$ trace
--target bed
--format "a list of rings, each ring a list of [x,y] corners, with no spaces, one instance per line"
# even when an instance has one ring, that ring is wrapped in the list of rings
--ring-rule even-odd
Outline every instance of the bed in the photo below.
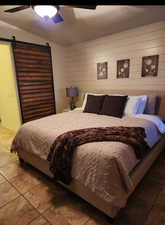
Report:
[[[150,153],[141,161],[136,158],[134,151],[132,151],[132,147],[126,144],[118,142],[96,142],[83,144],[77,148],[74,157],[72,171],[73,180],[70,185],[66,185],[60,182],[65,187],[78,195],[112,218],[116,216],[119,210],[125,206],[129,197],[145,174],[163,149],[165,144],[165,136],[160,133],[157,127],[153,122],[138,116],[125,116],[121,118],[116,118],[111,116],[101,115],[90,113],[83,113],[81,108],[72,111],[61,113],[36,120],[24,124],[18,132],[13,142],[12,148],[18,153],[19,158],[27,162],[47,175],[53,178],[53,174],[49,171],[49,163],[47,160],[49,150],[56,137],[67,131],[78,129],[94,127],[117,126],[127,126],[144,127],[146,132],[146,141],[151,148]]]

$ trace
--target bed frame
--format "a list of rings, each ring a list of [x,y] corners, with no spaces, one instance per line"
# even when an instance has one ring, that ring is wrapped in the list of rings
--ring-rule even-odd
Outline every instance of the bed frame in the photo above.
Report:
[[[66,185],[60,182],[62,185],[82,198],[112,218],[114,218],[117,214],[120,209],[121,208],[114,207],[113,204],[108,203],[94,194],[93,192],[83,185],[79,183],[75,180],[74,179],[70,185]],[[152,150],[143,160],[130,174],[130,176],[134,185],[134,189],[135,189],[138,184],[142,179],[165,146],[165,135],[163,135],[163,136],[159,142],[154,146]],[[23,151],[22,151],[18,153],[19,158],[24,161],[30,164],[45,174],[50,177],[54,177],[53,176],[49,169],[49,162],[40,158],[32,153]],[[161,104],[159,104],[158,113],[160,115],[165,119],[165,103],[165,92],[159,92],[153,93],[152,91],[148,93],[149,92],[141,91],[91,91],[91,90],[88,92],[103,93],[117,93],[121,94],[138,95],[156,95],[160,97],[160,100]],[[128,195],[128,197],[131,195],[134,190],[132,190]]]

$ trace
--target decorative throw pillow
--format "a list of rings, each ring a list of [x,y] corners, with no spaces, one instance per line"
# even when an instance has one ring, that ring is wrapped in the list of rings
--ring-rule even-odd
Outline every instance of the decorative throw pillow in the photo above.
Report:
[[[104,99],[103,105],[101,110],[100,113],[100,114],[105,115],[107,115],[121,118],[123,115],[124,110],[127,99],[127,96],[114,96],[116,95],[110,96],[106,95]]]
[[[90,113],[94,113],[98,114],[100,112],[105,96],[105,95],[102,96],[90,95],[88,93],[87,100],[84,111],[82,112]]]
[[[85,94],[82,106],[82,110],[84,110],[86,105],[88,95],[99,96],[105,96],[105,94],[91,93],[88,92],[86,93]]]

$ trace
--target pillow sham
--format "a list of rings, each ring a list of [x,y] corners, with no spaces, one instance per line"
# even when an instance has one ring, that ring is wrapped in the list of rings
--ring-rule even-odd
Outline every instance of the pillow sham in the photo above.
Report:
[[[84,100],[83,101],[82,108],[84,111],[87,101],[87,99],[88,95],[99,96],[105,96],[105,94],[101,94],[91,93],[86,92],[88,93],[85,93]]]
[[[123,114],[124,110],[127,99],[128,96],[124,96],[110,95],[112,96],[106,95],[104,99],[104,100],[101,111],[100,112],[101,115],[105,115],[112,116],[120,118],[124,115]]]
[[[125,115],[133,115],[137,114],[144,113],[145,106],[147,101],[147,96],[128,96],[128,99],[125,107],[124,114]]]
[[[103,102],[105,97],[105,95],[97,96],[93,95],[89,95],[88,93],[87,97],[87,101],[85,106],[85,110],[84,108],[83,112],[90,113],[94,113],[98,114],[100,111],[102,107]]]
[[[105,94],[93,93],[88,92],[86,93],[85,94],[83,102],[82,107],[82,108],[84,111],[87,100],[87,96],[89,95],[100,96],[105,96]],[[117,96],[115,95],[120,96],[124,96],[126,95],[116,94],[108,94],[110,95],[114,95]]]

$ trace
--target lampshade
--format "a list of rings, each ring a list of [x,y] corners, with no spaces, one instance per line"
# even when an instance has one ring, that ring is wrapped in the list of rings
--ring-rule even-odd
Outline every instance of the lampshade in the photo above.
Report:
[[[66,96],[69,97],[74,97],[78,96],[78,88],[76,87],[68,87],[70,88],[66,88]]]
[[[50,18],[56,15],[57,11],[57,8],[55,6],[47,5],[38,5],[34,6],[34,9],[37,14],[42,17],[47,16]]]

